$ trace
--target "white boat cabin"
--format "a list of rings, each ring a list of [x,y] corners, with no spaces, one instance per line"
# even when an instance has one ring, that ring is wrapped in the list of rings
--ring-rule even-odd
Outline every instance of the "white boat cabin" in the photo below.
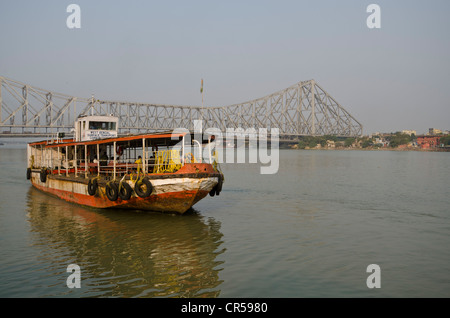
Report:
[[[112,116],[85,116],[79,117],[75,123],[75,142],[84,141],[88,141],[100,139],[111,138],[116,138],[118,135],[118,117]]]

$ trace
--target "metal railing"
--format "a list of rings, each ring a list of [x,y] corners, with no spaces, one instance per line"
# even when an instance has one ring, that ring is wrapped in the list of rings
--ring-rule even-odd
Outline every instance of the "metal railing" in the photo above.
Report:
[[[53,148],[48,148],[36,146],[31,151],[30,162],[29,167],[36,169],[47,169],[49,174],[89,178],[93,176],[108,179],[116,179],[128,175],[132,180],[141,175],[150,174],[174,173],[180,169],[187,163],[197,163],[206,162],[211,163],[216,171],[218,171],[218,164],[217,151],[199,147],[188,148],[184,155],[182,149],[171,149],[146,152],[146,160],[135,160],[130,158],[122,159],[102,159],[86,160],[86,158],[68,159],[67,154],[61,151],[65,146]]]

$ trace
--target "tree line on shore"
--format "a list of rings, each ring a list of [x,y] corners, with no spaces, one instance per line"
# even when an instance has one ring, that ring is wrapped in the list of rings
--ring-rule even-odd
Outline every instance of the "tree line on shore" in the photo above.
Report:
[[[385,148],[397,148],[402,145],[406,145],[414,143],[417,139],[414,134],[409,135],[399,132],[395,133],[369,136],[353,137],[338,137],[333,135],[315,136],[302,136],[295,148],[302,149],[329,148],[368,148],[372,149]],[[440,144],[446,146],[450,146],[450,135],[443,135],[440,139]]]

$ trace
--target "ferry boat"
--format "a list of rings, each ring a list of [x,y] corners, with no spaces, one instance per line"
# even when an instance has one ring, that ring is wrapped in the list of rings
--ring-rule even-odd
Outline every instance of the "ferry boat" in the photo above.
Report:
[[[213,196],[220,194],[224,179],[212,146],[213,136],[202,137],[202,140],[193,140],[194,135],[188,132],[182,133],[159,133],[118,136],[118,118],[114,116],[82,116],[75,121],[74,138],[65,140],[63,133],[56,134],[52,139],[38,142],[32,142],[27,145],[27,177],[36,188],[70,202],[96,208],[113,208],[145,210],[183,214],[199,201],[208,195]]]

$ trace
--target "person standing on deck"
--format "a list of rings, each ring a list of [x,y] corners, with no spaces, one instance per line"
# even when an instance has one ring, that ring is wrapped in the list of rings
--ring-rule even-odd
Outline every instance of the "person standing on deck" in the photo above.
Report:
[[[135,162],[136,165],[137,163],[137,172],[139,175],[139,173],[142,168],[142,157],[140,156],[138,156],[138,158]]]
[[[108,162],[108,157],[106,153],[107,152],[103,152],[100,158],[100,165],[102,166],[106,166]]]

